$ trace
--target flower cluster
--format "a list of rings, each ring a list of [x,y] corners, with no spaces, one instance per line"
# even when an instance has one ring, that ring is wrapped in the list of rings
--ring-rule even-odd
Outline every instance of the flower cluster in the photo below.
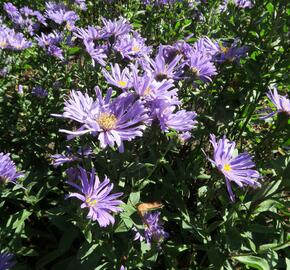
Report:
[[[23,34],[15,32],[15,30],[9,28],[4,25],[0,25],[0,49],[7,49],[19,51],[23,50],[31,46],[32,43],[29,41],[27,41]]]

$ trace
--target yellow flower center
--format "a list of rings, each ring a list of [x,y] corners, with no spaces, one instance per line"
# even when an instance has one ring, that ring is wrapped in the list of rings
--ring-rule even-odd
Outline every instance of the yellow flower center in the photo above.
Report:
[[[127,82],[123,81],[119,81],[118,83],[120,87],[126,87],[127,86]]]
[[[87,197],[85,201],[90,207],[92,207],[96,205],[97,204],[97,200],[92,200],[92,198],[91,197]]]
[[[150,94],[151,90],[150,86],[149,88],[148,86],[145,90],[143,95],[146,96]]]
[[[0,47],[7,47],[7,42],[3,41],[1,42],[0,43]]]
[[[192,66],[191,71],[194,75],[199,76],[199,70],[197,68],[193,67]]]
[[[222,53],[226,54],[229,50],[231,48],[227,47],[226,47],[222,45],[220,46]]]
[[[140,48],[138,45],[134,45],[132,48],[132,51],[138,53],[136,52],[140,52],[141,49]]]
[[[231,166],[229,164],[225,164],[223,168],[224,171],[229,172],[232,170]]]
[[[108,113],[101,113],[99,117],[97,118],[97,122],[101,128],[105,130],[109,130],[114,129],[116,125],[117,119],[115,116],[115,115]]]

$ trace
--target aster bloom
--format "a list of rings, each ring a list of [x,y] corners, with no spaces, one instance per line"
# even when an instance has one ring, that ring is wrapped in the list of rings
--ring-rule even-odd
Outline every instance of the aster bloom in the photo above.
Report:
[[[103,35],[100,28],[99,27],[91,26],[87,26],[87,28],[76,28],[73,34],[77,37],[83,40],[86,40],[87,42],[91,42],[95,40],[101,39],[103,36]]]
[[[169,104],[165,102],[159,102],[160,104],[159,108],[157,110],[157,117],[159,121],[161,130],[165,132],[169,132],[169,129],[174,129],[174,130],[183,132],[188,131],[193,129],[197,123],[195,119],[197,115],[195,112],[191,111],[180,110],[176,111],[176,106],[174,105]]]
[[[0,182],[9,182],[16,183],[16,179],[17,179],[23,176],[23,173],[17,171],[15,164],[11,159],[10,157],[10,153],[4,154],[5,153],[0,153]]]
[[[139,77],[137,73],[137,69],[133,67],[132,69],[133,83],[133,87],[135,91],[141,98],[147,100],[145,101],[162,100],[170,100],[176,98],[177,98],[177,91],[173,83],[174,82],[173,80],[169,80],[157,81],[151,76],[146,74],[141,77]]]
[[[220,42],[219,45],[219,54],[216,55],[215,58],[218,62],[231,61],[239,60],[240,58],[245,56],[248,50],[248,47],[244,46],[240,47],[238,45],[238,41],[237,39],[230,45],[225,42]]]
[[[44,98],[48,96],[48,92],[43,88],[41,86],[37,86],[32,89],[32,95],[33,93],[36,97],[40,98]]]
[[[150,73],[154,75],[154,77],[157,81],[161,81],[164,79],[177,79],[178,77],[176,70],[177,65],[182,57],[181,55],[177,55],[173,60],[168,63],[165,58],[164,55],[164,46],[160,45],[159,48],[156,58],[153,60],[145,55],[144,57],[146,61],[143,62],[143,67],[147,73]]]
[[[86,0],[75,0],[75,4],[78,5],[81,10],[87,10]]]
[[[278,113],[285,113],[290,116],[290,99],[286,96],[282,96],[278,94],[277,88],[272,89],[274,90],[269,90],[269,93],[268,91],[267,96],[270,100],[275,106],[277,110],[270,113],[262,118],[262,119],[266,119],[269,118]]]
[[[235,142],[229,141],[225,136],[217,141],[215,135],[211,134],[210,137],[210,141],[214,149],[214,154],[213,159],[209,159],[213,165],[215,165],[218,169],[225,177],[227,189],[231,200],[234,201],[235,197],[231,187],[231,181],[236,183],[240,187],[247,186],[258,187],[262,186],[255,180],[261,177],[258,171],[254,169],[255,165],[256,164],[252,161],[252,157],[246,152],[234,156],[234,151],[236,150],[236,146]]]
[[[109,83],[123,90],[125,90],[131,87],[131,75],[129,70],[127,67],[125,68],[121,71],[119,64],[115,64],[114,67],[111,63],[111,74],[103,68],[102,72],[108,83]]]
[[[235,5],[240,8],[251,8],[253,7],[253,3],[249,0],[234,0]]]
[[[200,52],[194,52],[190,57],[187,64],[189,68],[191,74],[193,74],[194,78],[198,78],[204,82],[210,82],[212,81],[211,77],[217,74],[217,71],[215,66],[206,55]]]
[[[144,238],[146,242],[146,243],[150,245],[153,243],[160,245],[164,240],[165,239],[169,237],[169,234],[166,232],[164,230],[162,221],[160,221],[160,212],[148,212],[143,215],[144,232],[144,236],[135,228],[132,229],[136,232],[134,240],[138,240],[143,241]]]
[[[116,37],[119,36],[126,34],[127,34],[131,31],[132,27],[131,25],[126,19],[122,18],[121,18],[118,20],[115,19],[114,21],[105,19],[106,18],[102,18],[102,21],[104,25],[102,29],[102,30],[104,37],[108,38],[112,36]]]
[[[123,195],[123,193],[110,194],[114,186],[106,175],[103,182],[101,182],[96,174],[94,169],[89,173],[85,172],[87,171],[81,167],[79,169],[79,179],[81,182],[81,187],[72,182],[68,181],[67,183],[78,190],[80,193],[69,193],[68,198],[74,197],[82,201],[81,208],[89,208],[89,212],[87,218],[98,222],[101,227],[106,227],[111,224],[115,224],[115,220],[111,213],[117,213],[123,211],[119,207],[122,203],[122,201],[116,199]]]
[[[93,41],[90,41],[84,40],[84,43],[86,50],[91,57],[92,59],[92,64],[94,67],[96,62],[98,62],[100,65],[105,66],[106,64],[105,60],[107,57],[106,52],[104,47],[100,46],[95,46]]]
[[[217,42],[213,40],[212,41],[209,37],[205,36],[206,37],[199,38],[193,45],[193,49],[195,52],[199,52],[211,59],[214,56],[220,52],[220,48]]]
[[[56,31],[52,31],[54,32],[50,33],[47,35],[43,33],[41,33],[41,36],[36,35],[35,39],[40,47],[45,48],[52,45],[58,45],[61,41],[62,43],[63,37],[62,33]]]
[[[98,136],[99,141],[102,148],[109,146],[113,147],[116,143],[120,152],[124,151],[123,141],[130,141],[138,136],[142,136],[145,127],[144,122],[148,117],[145,110],[144,106],[141,101],[135,99],[135,95],[125,94],[125,93],[110,101],[112,89],[109,89],[105,98],[102,97],[100,90],[96,87],[97,100],[94,101],[91,97],[78,91],[71,91],[70,98],[66,101],[63,115],[53,115],[74,120],[82,124],[82,125],[77,131],[59,130],[62,132],[75,136],[79,136],[83,134],[90,133],[94,136]]]
[[[55,23],[60,24],[66,23],[66,25],[69,30],[74,28],[75,27],[75,23],[78,19],[79,21],[79,16],[73,11],[68,10],[66,6],[65,5],[51,2],[47,2],[49,3],[46,3],[46,7],[45,16],[50,19],[54,21]]]
[[[0,254],[0,270],[8,270],[13,267],[16,263],[17,262],[13,261],[14,257],[14,255],[8,252],[3,252],[5,253]]]
[[[114,45],[114,49],[118,52],[120,53],[123,58],[133,59],[135,57],[140,57],[144,55],[149,55],[151,51],[151,47],[146,46],[145,41],[147,40],[143,38],[137,33],[135,32],[134,31],[133,36],[128,34],[121,37],[121,38],[117,39],[116,43]]]

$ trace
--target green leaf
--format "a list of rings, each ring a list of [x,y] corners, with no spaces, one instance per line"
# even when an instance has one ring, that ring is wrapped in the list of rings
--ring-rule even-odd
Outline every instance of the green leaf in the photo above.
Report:
[[[254,268],[260,270],[270,270],[269,264],[268,263],[265,259],[255,256],[235,256],[237,257],[232,257],[236,260],[246,265]]]

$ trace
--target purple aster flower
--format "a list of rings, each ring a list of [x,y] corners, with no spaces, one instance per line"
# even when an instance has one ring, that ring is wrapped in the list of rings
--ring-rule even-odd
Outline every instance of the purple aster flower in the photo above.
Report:
[[[62,43],[63,37],[62,33],[55,31],[53,31],[53,32],[47,35],[46,35],[43,33],[41,33],[41,36],[36,35],[35,39],[40,47],[45,48],[51,45],[58,45],[61,41]]]
[[[124,90],[125,90],[131,87],[132,85],[131,80],[132,82],[132,75],[131,75],[129,70],[126,66],[121,72],[119,64],[115,64],[114,67],[111,63],[111,74],[103,68],[102,72],[108,83],[113,85]]]
[[[215,57],[218,62],[231,61],[239,60],[240,58],[245,56],[248,50],[248,47],[246,46],[239,47],[238,44],[238,40],[236,39],[230,46],[228,43],[224,42],[219,43],[219,54]]]
[[[266,119],[269,118],[278,113],[285,113],[290,116],[290,99],[286,96],[282,96],[278,94],[277,88],[272,89],[274,90],[269,90],[269,93],[268,91],[267,96],[275,106],[277,110],[270,113],[262,118],[262,119]]]
[[[17,262],[13,261],[14,257],[14,255],[8,252],[3,252],[5,253],[0,254],[0,270],[8,270],[13,267],[16,263]]]
[[[202,80],[204,82],[210,82],[212,81],[211,77],[217,74],[217,71],[215,65],[211,62],[209,57],[204,54],[200,52],[194,52],[190,57],[187,63],[187,64],[189,68],[189,72],[193,75],[193,79],[197,78],[198,79]]]
[[[229,141],[225,136],[217,142],[215,135],[211,134],[210,137],[210,141],[213,146],[214,150],[214,154],[213,159],[209,159],[218,169],[225,177],[227,189],[231,200],[234,201],[235,197],[231,187],[231,181],[236,183],[238,186],[243,187],[244,185],[248,185],[254,187],[260,187],[260,183],[255,180],[261,177],[258,171],[254,170],[255,164],[252,160],[252,157],[246,152],[234,156],[234,151],[236,150],[236,146],[235,142]]]
[[[49,2],[47,3],[46,4],[46,9],[45,13],[46,17],[52,20],[56,23],[59,24],[66,23],[67,28],[70,30],[70,29],[74,29],[76,20],[79,20],[79,16],[73,11],[67,10],[67,8],[65,5],[61,4],[53,3],[54,2]]]
[[[10,153],[4,154],[5,153],[0,153],[0,182],[9,182],[16,183],[16,179],[17,179],[23,176],[23,173],[19,172],[17,172],[15,164],[11,159],[10,157]]]
[[[141,241],[145,238],[146,243],[150,245],[150,244],[155,243],[159,246],[164,240],[165,239],[169,237],[169,234],[166,232],[164,230],[162,221],[160,221],[160,212],[148,212],[143,215],[144,232],[144,236],[139,232],[135,229],[136,232],[134,240],[138,240],[139,239]]]
[[[214,56],[220,52],[220,48],[217,42],[212,40],[208,37],[201,37],[203,38],[199,38],[193,45],[193,49],[195,52],[199,52],[211,59]]]
[[[161,81],[164,79],[174,79],[178,78],[176,71],[176,67],[178,63],[182,57],[181,55],[177,55],[172,61],[168,63],[165,58],[164,55],[164,48],[161,44],[159,47],[158,53],[154,61],[150,58],[146,56],[144,56],[145,60],[146,60],[143,64],[143,68],[149,73],[153,74],[155,78],[157,81]]]
[[[185,143],[187,141],[192,137],[190,132],[188,131],[184,132],[183,131],[180,135],[179,133],[178,139],[179,139],[181,143]]]
[[[23,85],[20,84],[20,86],[19,84],[17,90],[19,94],[23,94]]]
[[[75,4],[78,5],[81,10],[87,10],[86,0],[75,0]]]
[[[16,6],[15,7],[12,3],[8,2],[9,3],[4,3],[3,7],[6,12],[11,20],[16,24],[18,25],[22,25],[23,23],[23,19],[19,11]]]
[[[37,86],[32,89],[32,95],[33,93],[36,97],[40,98],[44,98],[48,96],[48,92],[40,86]]]
[[[79,158],[73,155],[56,154],[54,155],[51,156],[51,157],[53,160],[53,164],[56,168],[57,167],[63,164],[67,163],[71,163],[71,162],[79,160]]]
[[[83,40],[86,40],[87,42],[91,42],[95,40],[98,40],[103,38],[103,35],[101,31],[101,28],[93,26],[87,26],[87,28],[76,28],[73,34],[77,37]]]
[[[46,19],[39,11],[34,11],[34,16],[36,17],[37,21],[45,26],[47,26]]]
[[[114,224],[115,220],[111,213],[117,213],[123,211],[119,207],[122,203],[122,201],[116,199],[123,195],[123,193],[110,194],[114,186],[106,175],[103,182],[101,183],[93,168],[89,175],[84,168],[80,167],[79,170],[80,171],[79,178],[81,182],[81,187],[72,182],[68,181],[67,183],[78,190],[80,193],[70,193],[67,198],[75,197],[82,201],[81,208],[89,208],[88,218],[94,221],[98,221],[100,227],[106,227],[111,224]]]
[[[0,77],[6,77],[6,76],[8,73],[9,72],[7,67],[4,67],[0,69]]]
[[[168,133],[169,129],[172,129],[183,132],[188,131],[193,129],[197,123],[196,119],[195,121],[196,116],[197,116],[195,112],[182,110],[176,111],[176,106],[174,105],[169,104],[166,102],[159,102],[159,107],[157,110],[157,117],[160,123],[161,130]]]
[[[138,33],[134,32],[133,36],[132,36],[128,34],[123,36],[117,40],[115,46],[114,44],[114,49],[118,52],[120,53],[123,58],[133,59],[135,57],[140,57],[144,55],[149,55],[151,51],[151,47],[147,47],[145,43],[146,39],[142,38]]]
[[[59,130],[62,132],[76,136],[78,136],[86,133],[90,133],[94,136],[98,135],[101,147],[104,148],[108,146],[112,147],[116,144],[121,152],[124,150],[123,141],[130,141],[138,136],[142,136],[145,127],[144,122],[148,117],[141,101],[135,99],[135,95],[124,93],[122,94],[110,102],[112,91],[112,89],[109,89],[105,98],[103,98],[99,88],[96,88],[97,100],[94,100],[86,94],[85,95],[78,91],[71,91],[70,98],[66,101],[63,115],[53,115],[55,116],[72,119],[82,124],[82,126],[77,131]]]
[[[234,0],[235,5],[240,8],[251,8],[253,7],[253,3],[251,1],[247,0]]]
[[[47,51],[48,54],[60,59],[61,59],[65,58],[63,57],[63,53],[62,49],[57,46],[53,45],[49,45],[51,46],[48,46]]]
[[[131,24],[125,19],[123,18],[121,18],[118,20],[115,19],[114,21],[105,19],[106,18],[102,18],[102,21],[104,25],[102,29],[103,33],[104,33],[104,37],[108,38],[109,37],[113,36],[115,37],[126,34],[130,32],[132,28]]]
[[[100,65],[105,66],[106,64],[105,60],[107,57],[105,50],[105,48],[101,46],[96,46],[95,48],[94,42],[90,41],[88,41],[84,40],[84,44],[86,48],[86,50],[91,57],[92,59],[92,65],[95,66],[95,62],[98,62]]]
[[[171,80],[156,81],[152,76],[145,74],[141,77],[138,76],[138,71],[135,66],[132,66],[132,84],[135,91],[138,95],[138,96],[147,101],[160,100],[166,100],[170,101],[173,99],[177,99],[177,90],[174,85],[173,82],[175,81]]]
[[[223,0],[219,6],[219,11],[221,12],[225,12],[227,10],[228,0]]]

